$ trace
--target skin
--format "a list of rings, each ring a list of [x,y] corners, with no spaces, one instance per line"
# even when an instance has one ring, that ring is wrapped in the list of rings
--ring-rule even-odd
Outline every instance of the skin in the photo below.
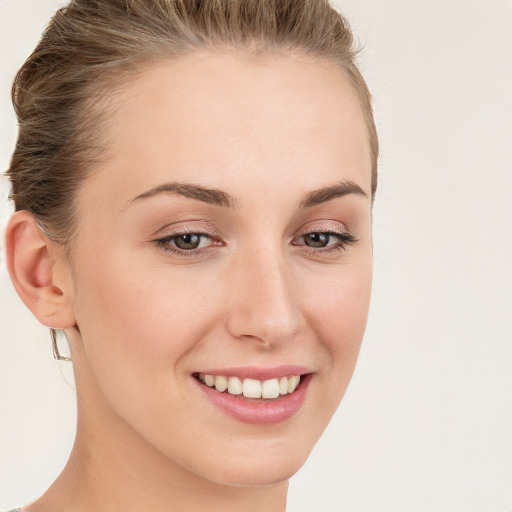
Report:
[[[26,212],[15,213],[7,231],[11,277],[22,298],[44,324],[65,329],[69,339],[77,385],[78,421],[76,442],[66,469],[42,498],[24,509],[29,512],[91,510],[158,511],[284,511],[288,478],[301,467],[338,406],[353,373],[366,322],[370,296],[372,268],[370,161],[368,137],[359,103],[336,65],[277,54],[250,59],[242,54],[195,55],[153,67],[112,98],[118,107],[106,130],[110,142],[104,163],[84,182],[77,199],[78,225],[71,258],[41,235]],[[230,417],[204,398],[192,373],[205,368],[246,367],[274,367],[284,364],[304,365],[313,374],[303,406],[292,418],[273,426],[245,424]],[[170,192],[132,199],[169,181],[221,190],[232,198],[232,206],[214,204]],[[155,240],[185,231],[208,234],[197,251],[179,255]],[[348,193],[304,208],[299,205],[309,193],[344,182],[356,184],[364,193]],[[337,249],[338,239],[331,235],[327,248],[309,247],[304,234],[334,231],[351,233],[357,241]]]

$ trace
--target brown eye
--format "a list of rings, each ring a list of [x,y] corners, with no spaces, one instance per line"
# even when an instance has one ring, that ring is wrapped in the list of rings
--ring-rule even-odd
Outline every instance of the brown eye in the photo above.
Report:
[[[213,240],[211,236],[205,233],[195,232],[184,232],[169,235],[154,241],[158,247],[183,257],[188,256],[192,257],[193,256],[202,253],[215,246],[220,246],[224,245],[218,241],[220,240]]]
[[[310,251],[315,250],[316,253],[324,253],[333,250],[340,250],[344,249],[349,245],[351,245],[357,241],[355,237],[348,232],[324,232],[316,231],[307,233],[299,237],[291,243],[294,245],[300,246],[300,245],[308,247]]]
[[[193,233],[189,233],[187,234],[179,235],[174,237],[174,243],[179,249],[186,250],[192,250],[198,248],[201,242],[201,235]]]
[[[309,233],[303,236],[304,242],[306,246],[318,248],[326,247],[329,243],[331,235],[330,233],[315,232],[313,233]]]

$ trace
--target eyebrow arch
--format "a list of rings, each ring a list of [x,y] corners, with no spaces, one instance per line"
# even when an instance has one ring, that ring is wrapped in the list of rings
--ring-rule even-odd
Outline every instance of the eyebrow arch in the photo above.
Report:
[[[189,198],[224,207],[234,208],[237,202],[231,195],[218,189],[213,189],[197,185],[174,182],[168,182],[155,187],[139,195],[132,198],[128,201],[128,206],[137,201],[153,197],[160,194],[169,193],[183,196]],[[299,206],[305,209],[312,207],[345,195],[354,194],[367,197],[367,193],[358,185],[350,181],[344,181],[332,186],[328,186],[308,193],[300,203]]]
[[[359,195],[364,197],[368,197],[368,195],[360,186],[353,182],[349,181],[344,181],[335,185],[326,187],[313,191],[305,196],[305,198],[300,202],[300,207],[306,209],[343,196],[351,194]]]
[[[131,198],[128,202],[129,205],[136,201],[153,197],[163,193],[168,193],[180,195],[189,198],[224,207],[234,208],[236,202],[234,198],[226,192],[216,189],[212,189],[197,185],[174,182],[169,182],[155,187],[135,197]]]

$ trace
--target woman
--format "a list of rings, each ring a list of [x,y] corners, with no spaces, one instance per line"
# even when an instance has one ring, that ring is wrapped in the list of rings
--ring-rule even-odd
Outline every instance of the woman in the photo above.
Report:
[[[375,193],[378,146],[368,90],[355,64],[351,32],[344,18],[323,1],[76,0],[56,14],[42,40],[16,77],[12,92],[21,130],[8,172],[15,209],[5,233],[9,272],[18,294],[40,322],[51,328],[57,357],[57,332],[66,334],[77,386],[78,422],[74,448],[64,471],[40,499],[22,509],[26,512],[140,510],[285,511],[288,478],[300,468],[335,411],[354,369],[368,313],[372,270],[371,210]]]

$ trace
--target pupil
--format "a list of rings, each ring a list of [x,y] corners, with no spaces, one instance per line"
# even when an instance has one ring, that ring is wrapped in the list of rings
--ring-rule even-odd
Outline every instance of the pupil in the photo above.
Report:
[[[200,236],[196,234],[185,234],[181,235],[175,239],[175,244],[181,249],[188,250],[197,248],[200,242]]]
[[[329,240],[329,234],[325,233],[310,233],[304,237],[306,245],[312,247],[324,247],[328,244]]]

